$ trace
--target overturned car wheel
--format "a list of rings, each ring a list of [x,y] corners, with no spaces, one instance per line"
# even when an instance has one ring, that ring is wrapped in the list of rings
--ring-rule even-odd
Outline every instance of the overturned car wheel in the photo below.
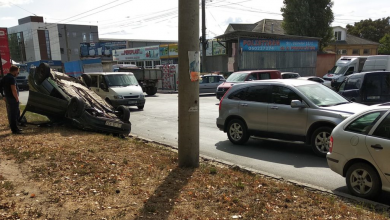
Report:
[[[45,63],[41,63],[36,70],[34,75],[34,79],[37,85],[41,85],[45,79],[46,79],[51,76],[50,67],[49,65]]]
[[[76,97],[72,97],[68,106],[67,113],[68,117],[71,118],[77,118],[81,116],[84,113],[85,109],[85,105],[83,101],[80,98]]]
[[[130,110],[126,107],[122,105],[121,105],[117,107],[117,110],[119,114],[118,115],[119,118],[124,122],[128,123],[130,118]]]

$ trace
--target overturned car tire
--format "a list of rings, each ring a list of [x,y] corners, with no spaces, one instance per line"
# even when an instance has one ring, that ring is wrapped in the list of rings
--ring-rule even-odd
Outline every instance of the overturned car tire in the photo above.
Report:
[[[89,88],[91,85],[92,80],[90,75],[86,74],[82,74],[81,77],[83,80],[86,86]]]
[[[130,118],[130,110],[126,107],[122,105],[121,105],[117,107],[117,110],[119,114],[118,115],[118,116],[123,122],[128,123]]]
[[[37,85],[41,85],[45,79],[46,79],[51,76],[50,67],[49,65],[45,63],[41,63],[35,70],[34,79]]]
[[[76,97],[72,97],[68,106],[67,113],[68,117],[71,118],[77,118],[81,116],[84,113],[85,109],[85,104],[80,98]]]

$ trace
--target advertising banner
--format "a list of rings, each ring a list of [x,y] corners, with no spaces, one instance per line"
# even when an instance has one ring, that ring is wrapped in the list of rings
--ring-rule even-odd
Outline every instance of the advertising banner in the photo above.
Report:
[[[4,75],[8,73],[11,66],[10,50],[9,49],[8,39],[7,28],[0,28],[0,53],[3,70]]]
[[[160,57],[161,59],[178,58],[178,44],[170,44],[168,45],[160,45],[159,47]]]
[[[314,40],[293,40],[283,39],[279,40],[265,39],[240,39],[240,48],[244,51],[256,51],[254,52],[268,51],[317,51],[319,47],[318,41]]]
[[[221,42],[213,41],[212,44],[212,55],[215,56],[222,55],[226,55],[226,44],[225,42]]]
[[[134,61],[139,60],[158,60],[160,59],[160,55],[159,46],[147,46],[149,47],[133,48],[117,50],[113,51],[113,61],[126,61],[130,60]]]
[[[81,43],[80,46],[80,57],[83,58],[100,58],[108,60],[112,60],[112,52],[113,50],[124,49],[126,48],[126,41],[119,41],[117,42],[106,42],[86,43]]]

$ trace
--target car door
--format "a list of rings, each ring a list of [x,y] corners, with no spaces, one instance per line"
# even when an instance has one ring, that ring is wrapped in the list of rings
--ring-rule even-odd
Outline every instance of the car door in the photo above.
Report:
[[[98,76],[96,75],[90,75],[91,80],[91,84],[90,86],[91,90],[95,92],[96,94],[99,90],[98,83]]]
[[[229,98],[237,100],[241,100],[239,104],[239,111],[240,115],[246,122],[247,126],[251,133],[258,133],[267,131],[267,119],[268,97],[268,93],[270,86],[268,85],[255,85],[257,86],[252,86],[236,92],[232,94]]]
[[[217,88],[219,84],[219,76],[210,76],[209,79],[209,88],[207,92],[210,93],[215,93]]]
[[[374,130],[371,135],[366,136],[366,146],[375,162],[379,168],[386,177],[389,182],[390,180],[390,124],[390,114],[388,113],[386,117],[382,121],[378,122],[379,124]]]
[[[107,84],[104,79],[103,75],[97,75],[97,87],[95,87],[95,90],[94,90],[96,94],[97,94],[104,99],[108,96],[108,92],[109,93],[107,89],[105,89],[101,88],[102,82],[107,88]]]
[[[273,85],[270,92],[271,102],[268,106],[268,131],[272,134],[284,134],[298,136],[306,136],[306,130],[307,116],[308,112],[307,108],[291,108],[291,100],[298,100],[302,101],[302,98],[296,94],[293,90],[284,86],[279,86]]]
[[[203,76],[201,81],[199,83],[199,93],[206,93],[210,90],[209,87],[209,77],[207,76]]]

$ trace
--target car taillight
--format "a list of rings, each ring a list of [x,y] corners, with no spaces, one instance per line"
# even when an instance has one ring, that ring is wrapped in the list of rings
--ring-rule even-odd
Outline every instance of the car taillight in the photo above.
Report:
[[[231,88],[231,86],[224,94],[220,101],[219,106],[219,111],[220,111],[222,106],[222,102],[224,98],[228,92]]]
[[[329,145],[329,152],[332,153],[333,145],[333,138],[331,135]]]

